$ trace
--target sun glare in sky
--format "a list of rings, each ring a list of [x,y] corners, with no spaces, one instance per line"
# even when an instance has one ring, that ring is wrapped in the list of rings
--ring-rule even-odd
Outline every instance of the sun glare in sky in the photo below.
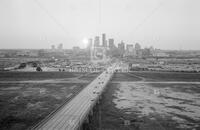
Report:
[[[84,47],[87,47],[88,43],[88,39],[87,38],[83,38],[82,43]]]

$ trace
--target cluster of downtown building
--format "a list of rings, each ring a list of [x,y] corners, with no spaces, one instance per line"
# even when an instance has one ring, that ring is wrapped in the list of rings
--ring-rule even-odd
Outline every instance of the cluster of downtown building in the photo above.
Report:
[[[68,59],[72,58],[83,59],[90,59],[92,49],[97,48],[104,48],[105,55],[107,56],[120,58],[125,57],[134,57],[139,58],[155,56],[154,57],[160,56],[163,57],[167,57],[170,55],[161,50],[155,49],[152,47],[146,48],[142,48],[140,44],[139,43],[129,44],[131,43],[126,43],[122,41],[120,43],[116,44],[116,42],[114,38],[107,38],[105,33],[101,35],[103,36],[96,36],[93,38],[88,39],[88,44],[87,48],[81,49],[79,48],[81,47],[76,46],[71,49],[64,49],[64,44],[62,43],[55,45],[51,45],[51,49],[23,49],[11,50],[13,49],[7,50],[0,50],[0,58],[19,57],[43,57],[47,58],[56,57],[68,58]]]
[[[106,55],[117,57],[126,57],[128,56],[135,57],[139,58],[146,57],[154,56],[155,54],[155,49],[152,47],[142,49],[141,45],[139,43],[131,44],[126,44],[126,43],[122,41],[116,45],[115,42],[114,38],[110,38],[106,39],[106,35],[104,32],[101,37],[99,36],[95,36],[94,39],[90,38],[88,43],[87,50],[91,50],[97,48],[104,48],[106,51]]]

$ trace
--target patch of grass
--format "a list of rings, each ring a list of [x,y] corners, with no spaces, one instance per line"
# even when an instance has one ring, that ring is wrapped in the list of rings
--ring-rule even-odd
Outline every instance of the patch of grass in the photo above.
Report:
[[[135,75],[143,77],[147,79],[147,81],[197,81],[195,82],[200,81],[200,73],[192,73],[176,72],[152,72],[145,71],[143,72],[131,72]]]
[[[29,80],[39,80],[52,79],[67,78],[71,78],[79,76],[84,74],[85,73],[80,73],[64,72],[0,72],[0,81],[12,81]]]
[[[179,106],[167,106],[165,107],[176,109],[181,111],[185,111],[184,108],[183,108]]]
[[[123,81],[140,81],[141,79],[133,75],[131,75],[127,73],[115,73],[112,79],[112,81],[120,81],[118,82]]]
[[[86,74],[80,77],[79,79],[92,81],[92,80],[96,78],[100,73],[96,72],[97,73],[92,73]]]
[[[92,130],[100,130],[98,129],[107,130],[157,130],[161,130],[165,129],[170,130],[179,130],[181,129],[176,126],[179,126],[179,123],[173,120],[171,116],[164,116],[158,113],[149,113],[151,114],[144,116],[146,115],[141,116],[141,112],[140,114],[138,110],[134,111],[130,109],[132,108],[122,109],[118,109],[114,106],[117,104],[114,104],[113,99],[115,98],[114,94],[117,89],[119,91],[120,84],[115,83],[111,83],[109,84],[108,84],[106,92],[103,94],[102,99],[98,107],[99,108],[96,112],[94,116],[94,120],[91,124]],[[183,115],[174,115],[176,118],[176,116],[192,122],[197,124],[197,121],[195,121]],[[185,110],[178,106],[165,106],[167,107],[180,110]],[[131,124],[129,126],[125,126],[124,124],[124,120],[129,120]],[[182,99],[177,98],[173,98],[173,100],[180,100],[182,101]],[[152,110],[156,109],[153,107],[151,107]],[[187,101],[185,100],[183,100],[183,101]]]
[[[19,86],[22,88],[18,89],[0,89],[0,94],[1,92],[0,99],[0,130],[24,130],[45,118],[46,116],[65,102],[68,98],[67,96],[71,93],[73,94],[76,92],[74,91],[79,91],[84,88],[87,84],[81,84],[63,83],[59,83],[54,86],[48,83],[36,83],[32,84],[28,83],[23,84],[17,83],[19,84],[9,84],[3,83],[5,84],[0,84],[0,88],[10,88]],[[78,86],[71,89],[69,88],[74,85]],[[44,90],[41,93],[40,90]]]
[[[153,86],[151,87],[162,88],[166,88],[171,87],[169,88],[176,92],[182,92],[194,94],[195,93],[200,93],[200,85],[198,84],[191,84],[193,83],[189,84],[180,84],[172,83],[168,84],[156,83],[149,83],[149,85]]]
[[[135,114],[130,115],[126,114],[125,115],[126,110],[120,110],[116,108],[115,109],[115,104],[112,102],[113,96],[115,89],[118,89],[118,84],[112,83],[113,84],[108,84],[106,91],[103,95],[100,104],[96,107],[98,107],[94,116],[94,118],[91,124],[92,128],[92,130],[96,130],[100,129],[105,130],[130,130],[128,129],[134,130],[138,130],[139,126],[139,123],[142,121],[139,119],[140,118],[136,119],[137,115]],[[132,123],[133,124],[129,126],[125,126],[124,124],[124,120],[130,120]]]

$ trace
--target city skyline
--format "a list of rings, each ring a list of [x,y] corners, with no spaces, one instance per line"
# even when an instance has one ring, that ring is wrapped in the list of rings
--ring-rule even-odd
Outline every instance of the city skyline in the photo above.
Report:
[[[166,1],[160,0],[155,0],[149,1],[145,0],[139,1],[131,0],[121,1],[123,0],[116,1],[112,0],[108,1],[102,0],[100,4],[98,0],[93,1],[89,0],[81,0],[55,1],[39,0],[28,1],[22,0],[18,1],[10,0],[12,1],[2,0],[0,2],[0,15],[1,19],[0,26],[0,49],[45,49],[54,44],[63,43],[64,48],[70,49],[74,46],[79,46],[83,49],[82,40],[85,38],[89,38],[106,32],[107,36],[115,39],[116,46],[122,39],[126,43],[139,43],[145,47],[153,46],[157,48],[168,50],[200,50],[199,38],[200,30],[200,16],[199,14],[200,10],[198,6],[200,1],[196,0],[191,1],[187,0]]]

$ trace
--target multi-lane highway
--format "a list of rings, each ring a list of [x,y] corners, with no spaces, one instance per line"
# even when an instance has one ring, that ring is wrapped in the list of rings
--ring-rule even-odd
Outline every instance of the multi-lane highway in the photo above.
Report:
[[[107,68],[108,69],[101,74],[84,89],[75,97],[69,102],[65,105],[59,110],[48,118],[41,122],[40,124],[33,128],[33,129],[40,130],[74,130],[79,129],[84,121],[87,117],[89,113],[90,113],[92,109],[98,101],[106,86],[112,77],[115,69],[116,64],[111,67]]]

